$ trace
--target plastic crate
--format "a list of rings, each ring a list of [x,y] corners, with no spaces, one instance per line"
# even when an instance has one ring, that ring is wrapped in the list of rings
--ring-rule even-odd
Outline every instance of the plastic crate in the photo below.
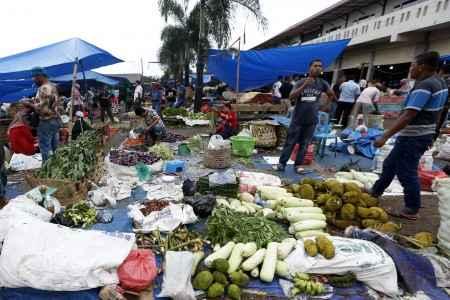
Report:
[[[232,151],[233,155],[238,156],[245,157],[249,157],[251,156],[253,152],[255,147],[256,139],[252,137],[240,136],[234,136],[230,138],[232,145]]]

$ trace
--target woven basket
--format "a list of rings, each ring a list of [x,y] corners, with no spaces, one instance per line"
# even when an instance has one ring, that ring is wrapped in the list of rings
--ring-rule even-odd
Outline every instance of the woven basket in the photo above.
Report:
[[[224,148],[226,149],[212,150],[208,149],[205,154],[204,157],[204,163],[205,167],[213,169],[223,169],[227,168],[231,166],[231,148]]]
[[[36,177],[33,173],[25,174],[25,180],[30,187],[33,188],[42,185],[44,185],[58,189],[53,196],[58,199],[62,206],[66,206],[86,199],[88,190],[87,184],[81,181],[75,182],[66,180],[43,179]]]
[[[256,140],[256,145],[257,147],[261,147],[268,148],[275,147],[277,144],[276,126],[267,124],[251,124],[250,126],[250,130],[252,134],[253,138],[254,136]]]

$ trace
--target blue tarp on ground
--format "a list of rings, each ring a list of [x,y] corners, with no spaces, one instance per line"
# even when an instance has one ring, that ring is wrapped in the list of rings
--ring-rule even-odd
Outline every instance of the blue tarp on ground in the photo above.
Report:
[[[31,68],[38,66],[45,68],[50,78],[54,77],[73,73],[73,65],[78,57],[80,65],[80,70],[89,70],[121,62],[123,62],[108,52],[78,38],[73,38],[67,40],[6,57],[0,59],[0,80],[27,79],[31,77]]]
[[[295,74],[304,74],[308,72],[310,62],[314,59],[321,59],[324,65],[324,69],[333,63],[336,58],[343,52],[350,40],[342,40],[330,42],[282,48],[242,51],[240,55],[240,74],[239,87],[240,91],[247,91],[269,85],[276,81],[278,76],[287,76]],[[237,56],[232,54],[226,50],[220,50],[210,49],[208,59],[208,71],[226,83],[231,87],[236,88],[237,68]]]

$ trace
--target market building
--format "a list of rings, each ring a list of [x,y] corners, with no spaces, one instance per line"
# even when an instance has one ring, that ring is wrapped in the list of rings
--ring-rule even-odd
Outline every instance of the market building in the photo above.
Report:
[[[347,49],[335,63],[326,70],[325,77],[335,82],[340,72],[353,73],[357,78],[378,79],[385,81],[388,86],[397,86],[400,80],[407,77],[410,63],[416,55],[424,51],[430,50],[439,51],[442,55],[450,53],[450,0],[342,0],[322,11],[288,28],[284,31],[259,45],[254,49],[260,49],[298,45],[304,45],[344,39],[351,39]]]

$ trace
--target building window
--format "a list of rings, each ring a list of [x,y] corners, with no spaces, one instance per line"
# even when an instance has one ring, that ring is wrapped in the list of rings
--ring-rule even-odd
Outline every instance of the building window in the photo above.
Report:
[[[394,15],[391,19],[390,25],[392,26],[393,25],[395,20],[395,16]]]
[[[422,10],[422,8],[420,7],[417,12],[417,13],[416,17],[419,18],[421,14]]]
[[[404,21],[405,13],[402,13],[401,16],[400,23],[402,23]]]
[[[406,20],[407,22],[410,18],[411,13],[409,10],[406,15]]]
[[[428,8],[428,5],[427,5],[425,6],[424,7],[423,12],[423,16],[426,16]]]
[[[443,9],[446,10],[448,9],[449,1],[450,0],[445,0],[444,4]]]
[[[377,24],[377,22],[374,22],[373,30],[376,30]]]
[[[439,1],[437,4],[436,8],[436,12],[439,12],[441,8],[442,2],[443,1]]]
[[[380,29],[381,25],[381,21],[382,20],[378,21],[377,28],[378,29]]]
[[[388,27],[389,26],[390,18],[387,18],[385,23],[385,27]]]

